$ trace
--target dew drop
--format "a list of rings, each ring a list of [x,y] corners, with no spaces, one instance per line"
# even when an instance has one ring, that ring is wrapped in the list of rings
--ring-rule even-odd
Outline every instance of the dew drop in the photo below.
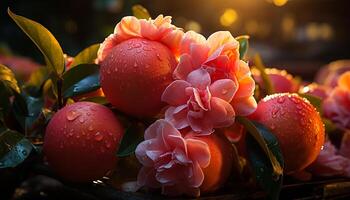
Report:
[[[94,129],[92,125],[91,124],[88,128],[89,131],[93,131]]]
[[[295,107],[299,110],[303,109],[302,108],[302,105],[299,104]]]
[[[105,146],[107,147],[105,148],[109,148],[107,149],[111,148],[111,143],[106,140]]]
[[[25,150],[22,150],[21,153],[25,156],[29,153]]]
[[[163,61],[162,60],[160,56],[160,54],[156,53],[158,54],[156,55],[159,61]]]
[[[135,43],[133,46],[133,48],[140,48],[142,45],[139,43]]]
[[[275,116],[277,116],[275,115],[279,112],[280,108],[276,107],[275,106],[272,110],[272,115]]]
[[[84,117],[81,117],[80,116],[79,121],[82,125],[84,123],[86,119]]]
[[[224,89],[221,91],[222,95],[226,95],[228,92],[228,90],[226,89]]]
[[[114,70],[116,72],[118,72],[118,67],[115,67]]]
[[[277,127],[273,124],[271,126],[272,131],[273,130]]]
[[[277,100],[277,102],[281,104],[285,102],[285,98],[283,97],[278,97]]]
[[[95,135],[95,137],[94,137],[96,141],[101,141],[103,139],[103,135],[99,132],[98,131]]]
[[[68,121],[72,121],[75,120],[79,115],[80,117],[80,113],[79,113],[75,111],[71,110],[67,113],[67,117],[66,115]]]

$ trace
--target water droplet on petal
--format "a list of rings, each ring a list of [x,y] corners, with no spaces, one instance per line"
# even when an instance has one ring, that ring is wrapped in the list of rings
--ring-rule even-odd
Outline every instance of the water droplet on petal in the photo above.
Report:
[[[221,91],[222,95],[226,95],[228,92],[228,90],[226,89],[224,89]]]
[[[95,137],[94,137],[96,141],[101,141],[103,138],[103,134],[102,134],[99,132],[98,131],[95,135]]]

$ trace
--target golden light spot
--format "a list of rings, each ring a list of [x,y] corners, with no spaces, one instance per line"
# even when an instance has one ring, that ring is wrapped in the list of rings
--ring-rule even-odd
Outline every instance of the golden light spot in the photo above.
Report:
[[[198,22],[191,20],[192,21],[188,21],[185,26],[186,31],[187,30],[191,30],[199,33],[201,32],[201,26]]]
[[[291,17],[284,17],[281,24],[282,28],[282,29],[285,33],[289,33],[293,32],[295,26],[295,22],[293,18]]]
[[[322,39],[327,40],[331,39],[333,35],[333,31],[332,27],[328,24],[326,23],[324,23],[320,25],[320,35]]]
[[[237,10],[231,9],[226,9],[222,15],[220,17],[220,23],[222,26],[226,26],[226,27],[230,26],[237,20],[238,16],[237,12],[235,11]]]
[[[288,1],[289,0],[273,0],[273,4],[280,7],[285,5]]]
[[[316,23],[310,23],[306,28],[306,33],[307,37],[311,40],[317,40],[319,37],[319,31]]]

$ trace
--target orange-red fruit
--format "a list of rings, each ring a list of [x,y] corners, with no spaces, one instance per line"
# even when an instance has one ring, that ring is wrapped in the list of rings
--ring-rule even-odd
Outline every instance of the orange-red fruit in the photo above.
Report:
[[[201,136],[196,138],[207,143],[208,144],[211,155],[210,163],[208,167],[202,169],[205,177],[203,182],[200,187],[201,193],[206,193],[213,192],[223,185],[226,181],[230,175],[232,167],[234,157],[233,150],[231,143],[222,135],[216,134],[212,134],[208,136]]]
[[[47,160],[50,166],[58,175],[67,180],[77,182],[83,182],[95,180],[103,177],[106,173],[114,168],[117,160],[117,158],[115,154],[119,146],[123,131],[121,124],[111,111],[107,108],[99,104],[88,102],[79,102],[67,106],[58,111],[53,117],[46,128],[43,150]]]
[[[140,117],[147,117],[155,115],[159,112],[164,105],[161,101],[161,95],[166,87],[173,81],[172,76],[172,72],[176,66],[177,62],[172,52],[164,45],[156,41],[152,41],[141,38],[134,38],[123,42],[115,46],[103,61],[100,62],[101,68],[100,72],[101,76],[101,85],[107,99],[118,109],[128,114]]]
[[[325,139],[325,132],[324,125],[319,114],[316,110],[306,99],[302,98],[296,94],[283,93],[268,96],[261,100],[258,104],[257,110],[250,117],[251,119],[259,122],[268,127],[277,138],[281,148],[285,163],[285,172],[288,173],[299,171],[305,168],[313,162],[319,154]]]

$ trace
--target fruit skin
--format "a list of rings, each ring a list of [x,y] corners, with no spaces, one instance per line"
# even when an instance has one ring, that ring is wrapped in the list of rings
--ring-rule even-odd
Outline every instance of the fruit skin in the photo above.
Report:
[[[50,166],[58,175],[67,180],[75,182],[85,182],[95,180],[104,176],[106,173],[114,168],[117,160],[115,153],[119,146],[120,141],[122,137],[123,129],[119,121],[109,109],[99,104],[88,102],[79,102],[64,107],[55,114],[47,126],[44,140],[43,151]]]
[[[219,133],[214,133],[208,136],[200,136],[195,138],[208,144],[211,155],[210,163],[208,167],[202,169],[205,177],[203,182],[200,187],[201,193],[208,193],[213,192],[223,185],[229,177],[231,173],[234,157],[232,145],[225,137],[225,136],[218,132]]]
[[[110,103],[118,109],[128,114],[138,117],[148,117],[153,116],[159,113],[161,109],[165,104],[161,102],[161,95],[166,87],[173,81],[172,74],[177,62],[172,52],[164,45],[156,41],[152,41],[141,38],[133,38],[115,45],[105,59],[100,62],[101,86],[106,97]]]
[[[317,158],[325,139],[325,132],[324,125],[319,114],[316,110],[306,99],[302,98],[296,94],[282,93],[280,94],[270,95],[261,100],[258,104],[258,109],[248,118],[259,122],[268,127],[277,138],[282,151],[285,163],[285,172],[288,173],[300,171],[302,170],[312,163]]]

